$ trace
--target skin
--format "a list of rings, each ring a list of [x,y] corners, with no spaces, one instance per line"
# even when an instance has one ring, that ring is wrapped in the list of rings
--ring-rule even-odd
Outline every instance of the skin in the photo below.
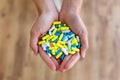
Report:
[[[33,50],[36,56],[39,53],[42,58],[51,69],[54,70],[63,72],[72,68],[76,62],[80,59],[80,57],[84,58],[86,53],[86,51],[88,47],[88,33],[86,27],[81,18],[79,14],[80,14],[81,7],[82,3],[82,0],[64,0],[63,3],[62,7],[60,12],[58,12],[56,8],[53,0],[34,0],[34,1],[36,4],[38,9],[39,15],[38,19],[36,21],[31,30],[30,41],[30,45]],[[68,25],[69,25],[70,29],[76,34],[80,37],[82,46],[79,53],[78,51],[77,53],[73,55],[69,55],[65,57],[64,61],[60,64],[59,61],[58,61],[52,57],[50,58],[41,47],[38,47],[37,43],[40,38],[48,31],[51,26],[53,21],[57,21],[55,20],[59,20]]]

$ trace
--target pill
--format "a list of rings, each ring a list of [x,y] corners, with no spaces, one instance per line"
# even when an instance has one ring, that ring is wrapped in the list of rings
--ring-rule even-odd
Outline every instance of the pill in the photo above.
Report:
[[[69,39],[68,43],[68,47],[70,50],[71,46],[71,41]]]
[[[52,40],[53,41],[57,39],[58,37],[59,36],[55,36]]]
[[[75,51],[68,51],[69,54],[75,54]]]
[[[48,49],[53,50],[59,49],[56,47],[51,47]]]
[[[51,40],[53,37],[54,36],[49,36],[47,39],[47,41]]]
[[[68,55],[68,53],[66,49],[64,48],[61,49],[64,54],[67,55]]]
[[[59,43],[57,43],[57,45],[59,48],[63,48],[63,46]]]
[[[66,42],[62,41],[58,41],[58,43],[62,44],[66,44]]]
[[[63,33],[62,33],[59,38],[59,40],[61,40],[63,36]]]
[[[42,40],[44,40],[48,38],[50,36],[48,35],[44,35],[46,36],[42,37]]]
[[[52,52],[52,55],[55,55],[55,52]]]
[[[78,48],[82,47],[81,46],[80,42],[78,42]]]
[[[62,52],[61,52],[56,56],[57,60],[62,54]]]
[[[79,36],[76,36],[78,43],[80,41]]]
[[[69,30],[69,27],[61,27],[61,30],[65,31],[63,30]]]
[[[44,50],[46,50],[46,46],[47,47],[51,46],[47,43],[46,43],[42,44],[43,51]]]
[[[53,22],[53,25],[60,24],[61,24],[61,21],[57,21]]]
[[[39,40],[38,45],[40,45],[44,43],[46,42],[44,41],[40,41]]]
[[[53,36],[56,32],[57,30],[57,28],[54,28],[53,32],[52,33]]]
[[[61,59],[63,61],[65,57],[65,54],[62,54]]]
[[[79,49],[77,48],[72,47],[73,52],[74,51],[77,51],[78,53]]]
[[[61,51],[59,48],[56,52],[55,56],[57,56]]]

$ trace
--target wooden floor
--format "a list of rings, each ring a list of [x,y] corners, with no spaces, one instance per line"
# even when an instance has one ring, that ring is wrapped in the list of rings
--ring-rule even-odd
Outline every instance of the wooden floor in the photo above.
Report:
[[[0,80],[120,80],[120,0],[84,0],[84,2],[81,13],[82,18],[84,21],[87,27],[89,34],[89,43],[90,47],[88,50],[86,57],[84,61],[80,61],[70,70],[64,73],[56,72],[51,71],[39,56],[34,56],[32,51],[29,46],[29,36],[30,30],[37,17],[37,11],[35,6],[32,0],[0,0]]]

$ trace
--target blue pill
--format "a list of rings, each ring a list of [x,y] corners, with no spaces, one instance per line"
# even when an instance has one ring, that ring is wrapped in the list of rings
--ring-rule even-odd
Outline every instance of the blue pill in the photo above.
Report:
[[[65,54],[62,54],[61,59],[63,61],[65,57]]]
[[[75,47],[76,49],[76,44],[72,44],[71,47]]]
[[[81,46],[80,42],[78,42],[78,48],[82,47]]]
[[[58,50],[55,55],[56,56],[62,51],[59,49]]]
[[[55,27],[58,28],[59,26],[60,25],[56,24]]]
[[[58,37],[56,40],[53,41],[56,43],[58,42]]]
[[[61,24],[61,27],[64,27],[64,24]]]

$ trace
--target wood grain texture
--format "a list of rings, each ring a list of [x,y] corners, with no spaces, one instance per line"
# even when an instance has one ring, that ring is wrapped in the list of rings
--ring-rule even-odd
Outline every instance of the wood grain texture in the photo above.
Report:
[[[82,9],[81,14],[80,14],[86,25],[89,33],[89,42],[90,48],[88,49],[86,57],[84,61],[80,61],[70,70],[64,73],[56,72],[51,71],[39,56],[34,56],[32,51],[29,46],[29,36],[30,30],[33,24],[38,16],[37,14],[37,10],[32,0],[0,0],[0,80],[120,80],[120,0],[84,0],[84,3]]]

